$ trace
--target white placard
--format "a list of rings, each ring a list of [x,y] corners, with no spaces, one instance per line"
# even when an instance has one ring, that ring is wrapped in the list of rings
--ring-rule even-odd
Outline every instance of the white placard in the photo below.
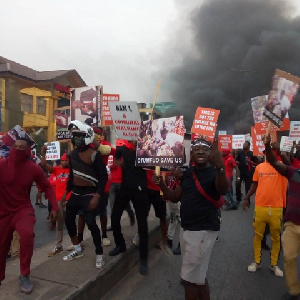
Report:
[[[286,136],[282,136],[281,138],[280,145],[280,151],[286,152],[290,152],[293,144],[293,141],[297,140],[295,141],[298,143],[300,139],[291,138]],[[294,149],[294,153],[296,153],[296,149]]]
[[[295,140],[296,139],[300,139],[300,121],[291,121],[290,124],[290,130],[289,137]]]
[[[227,131],[219,131],[218,134],[219,136],[223,135],[227,135]]]
[[[46,160],[59,160],[60,158],[60,145],[59,141],[53,141],[55,142],[45,143],[46,147],[47,145]]]
[[[243,147],[244,142],[245,144],[245,135],[233,135],[232,138],[232,149],[242,149]]]
[[[137,140],[139,135],[141,120],[137,104],[137,102],[118,102],[112,101],[108,102],[110,109],[111,114],[117,135],[119,139],[130,140]]]

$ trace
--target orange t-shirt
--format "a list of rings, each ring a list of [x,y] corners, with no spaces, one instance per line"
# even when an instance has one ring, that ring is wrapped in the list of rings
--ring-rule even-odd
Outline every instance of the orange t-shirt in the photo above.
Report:
[[[258,186],[256,191],[255,202],[255,206],[264,207],[270,207],[279,208],[286,207],[287,180],[284,176],[280,175],[267,161],[258,165],[255,170],[253,177],[253,181],[258,182]]]

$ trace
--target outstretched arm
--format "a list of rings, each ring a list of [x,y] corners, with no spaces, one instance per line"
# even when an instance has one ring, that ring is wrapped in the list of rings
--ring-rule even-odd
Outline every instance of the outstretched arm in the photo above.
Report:
[[[271,140],[270,135],[266,135],[264,140],[265,146],[266,158],[267,160],[281,175],[286,176],[287,176],[287,166],[279,162],[275,156],[272,151],[270,142]]]

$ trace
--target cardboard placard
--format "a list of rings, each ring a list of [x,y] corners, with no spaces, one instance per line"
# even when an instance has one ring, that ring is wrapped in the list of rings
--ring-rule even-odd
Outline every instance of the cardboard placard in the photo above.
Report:
[[[109,101],[120,101],[120,95],[118,94],[103,94],[102,110],[103,112],[103,122],[102,124],[106,126],[111,125],[113,125],[113,120],[111,115],[110,108],[108,104]]]
[[[222,151],[225,149],[229,149],[231,152],[232,148],[232,136],[230,135],[221,135],[220,137],[219,135],[218,142],[218,148],[221,152]]]
[[[293,141],[296,141],[298,143],[300,140],[300,139],[296,139],[285,136],[283,136],[281,137],[280,146],[280,150],[284,152],[290,152],[293,144]],[[295,154],[296,150],[296,148],[294,151]]]
[[[300,121],[291,121],[290,126],[290,130],[289,137],[293,139],[300,139]]]
[[[263,152],[265,148],[265,146],[263,140],[263,135],[261,134],[257,134],[256,129],[255,127],[251,127],[251,131],[252,143],[251,143],[253,151],[253,155],[258,156],[262,156],[264,155]]]
[[[273,124],[272,123],[271,128],[270,132],[283,131],[290,130],[290,119],[288,118],[284,118],[282,122],[281,127],[279,128]],[[266,134],[267,129],[268,127],[269,121],[265,121],[260,123],[255,123],[255,127],[257,134]]]
[[[146,121],[142,122],[137,146],[136,166],[154,166],[158,167],[167,166],[183,166],[183,155],[184,145],[183,147],[185,129],[182,115],[176,117],[164,118]]]
[[[46,160],[59,160],[60,158],[60,142],[58,141],[53,141],[55,142],[45,143],[46,147],[47,145]]]
[[[227,135],[227,131],[219,131],[218,134],[218,136],[225,135]]]
[[[198,133],[196,134],[207,136],[214,137],[215,135],[217,124],[218,117],[220,112],[220,110],[216,110],[211,108],[208,108],[198,107],[196,112],[191,131],[193,133]]]
[[[232,149],[242,149],[243,147],[244,142],[245,144],[245,135],[232,135]]]
[[[111,114],[117,135],[119,139],[130,140],[137,140],[139,136],[141,120],[137,104],[137,102],[120,102],[116,103],[115,101],[110,101],[112,102],[108,102],[110,109]]]

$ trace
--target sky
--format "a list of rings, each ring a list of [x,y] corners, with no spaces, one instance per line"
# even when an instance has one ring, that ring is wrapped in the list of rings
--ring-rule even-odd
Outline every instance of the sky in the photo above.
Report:
[[[122,101],[152,102],[154,98],[157,84],[161,78],[161,88],[157,101],[173,101],[170,90],[175,83],[170,80],[172,69],[180,64],[182,51],[189,52],[193,55],[197,55],[192,46],[190,31],[190,14],[201,1],[193,0],[105,0],[53,0],[49,1],[31,0],[16,0],[12,1],[0,0],[0,56],[10,59],[39,71],[76,69],[88,85],[103,85],[105,93],[118,93]],[[298,0],[291,1],[296,5],[295,15],[300,14],[300,5]]]

